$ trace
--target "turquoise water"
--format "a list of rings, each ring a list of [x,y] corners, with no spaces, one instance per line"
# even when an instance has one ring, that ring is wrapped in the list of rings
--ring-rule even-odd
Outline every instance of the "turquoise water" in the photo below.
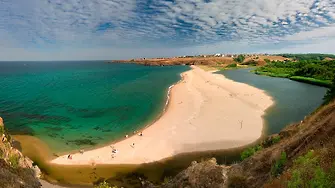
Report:
[[[275,103],[276,104],[269,108],[264,116],[265,123],[267,124],[265,131],[266,134],[272,134],[280,132],[287,124],[299,122],[306,116],[313,112],[317,108],[322,104],[322,99],[326,92],[327,88],[317,86],[294,81],[288,79],[282,78],[277,78],[265,76],[261,76],[250,72],[251,69],[236,69],[234,70],[227,70],[218,72],[218,74],[224,74],[228,78],[235,81],[248,84],[265,91],[274,99]]]
[[[52,151],[61,152],[94,146],[122,138],[125,134],[129,134],[154,120],[163,110],[166,100],[167,91],[169,86],[180,80],[180,73],[190,68],[185,66],[161,67],[153,67],[130,64],[108,64],[100,61],[82,62],[0,62],[0,116],[4,118],[5,123],[11,134],[34,135],[48,144]]]

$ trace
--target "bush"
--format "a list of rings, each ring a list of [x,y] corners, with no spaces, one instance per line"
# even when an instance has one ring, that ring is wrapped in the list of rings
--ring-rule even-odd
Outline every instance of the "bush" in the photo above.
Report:
[[[250,60],[248,61],[240,64],[244,65],[255,66],[257,66],[257,62],[254,60]]]
[[[20,159],[19,155],[15,154],[11,154],[9,157],[9,159],[8,159],[10,164],[13,168],[17,168],[19,165],[19,159]]]
[[[238,55],[235,59],[234,57],[234,61],[238,63],[241,63],[245,60],[245,56],[243,55]]]
[[[335,77],[332,82],[332,84],[330,88],[328,90],[326,94],[323,99],[324,102],[322,103],[327,104],[332,101],[335,97]]]
[[[0,149],[0,159],[4,158],[5,153],[2,149],[1,147]]]
[[[254,147],[250,147],[244,150],[241,154],[241,160],[243,160],[253,155],[258,151],[262,150],[263,149],[261,145],[258,145]]]
[[[98,185],[94,187],[97,188],[116,188],[118,187],[114,186],[113,187],[108,184],[108,183],[104,181],[105,182],[102,182]]]
[[[282,152],[281,155],[280,159],[276,161],[276,162],[272,168],[271,170],[272,176],[276,177],[281,174],[284,170],[285,165],[287,161],[287,159],[286,152]]]
[[[320,86],[326,87],[330,87],[332,83],[331,81],[323,80],[321,80],[313,78],[298,76],[293,76],[289,78],[292,80],[306,83],[307,83]]]
[[[236,68],[237,66],[237,64],[235,63],[231,64],[230,64],[225,67],[227,68]]]
[[[294,165],[292,169],[292,175],[291,179],[287,182],[287,184],[289,188],[301,187],[322,187],[326,188],[335,186],[335,183],[333,179],[334,178],[332,174],[333,170],[335,173],[334,166],[328,174],[321,168],[319,160],[317,156],[316,157],[313,151],[309,151],[306,155],[300,157],[294,161]]]
[[[277,143],[280,142],[280,138],[281,139],[279,135],[275,136],[271,139],[272,143],[272,145]]]

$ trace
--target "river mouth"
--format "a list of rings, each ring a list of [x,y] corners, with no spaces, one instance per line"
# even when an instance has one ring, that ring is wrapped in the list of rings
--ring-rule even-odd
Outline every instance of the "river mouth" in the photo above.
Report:
[[[65,186],[74,186],[78,185],[83,186],[89,186],[97,182],[108,180],[108,182],[125,186],[135,186],[128,184],[141,177],[155,183],[161,183],[167,177],[173,177],[190,165],[192,161],[202,161],[215,157],[219,165],[220,164],[231,164],[240,161],[240,154],[247,146],[238,148],[214,151],[196,152],[175,155],[173,157],[150,163],[137,165],[128,164],[116,165],[99,165],[101,164],[93,165],[58,165],[49,163],[50,160],[56,157],[52,154],[47,145],[37,138],[30,136],[15,135],[14,139],[21,143],[22,153],[32,159],[40,168],[44,174],[44,179],[52,183]],[[251,145],[258,143],[257,141]]]
[[[182,170],[188,167],[193,160],[200,161],[215,157],[219,164],[230,164],[239,161],[241,152],[248,146],[232,149],[216,151],[198,152],[176,155],[171,158],[151,163],[139,165],[92,165],[74,166],[58,165],[47,163],[51,159],[56,157],[49,151],[48,147],[36,138],[27,136],[16,136],[15,139],[22,143],[23,153],[35,161],[46,175],[45,177],[48,181],[64,185],[90,185],[93,183],[108,179],[108,181],[117,185],[126,185],[130,182],[137,182],[139,177],[146,178],[152,182],[157,183],[162,182],[167,177],[172,177]],[[218,72],[218,74],[223,74],[228,78],[232,80],[248,84],[261,89],[265,91],[273,97],[275,104],[267,109],[263,117],[264,121],[264,125],[263,136],[279,132],[283,128],[290,123],[296,122],[302,119],[318,107],[322,102],[322,98],[327,88],[318,87],[279,78],[272,78],[255,75],[246,70],[241,69],[225,72]],[[258,144],[260,139],[251,145]],[[288,92],[292,96],[286,96]],[[312,96],[307,95],[312,93]],[[284,114],[290,114],[289,116]]]

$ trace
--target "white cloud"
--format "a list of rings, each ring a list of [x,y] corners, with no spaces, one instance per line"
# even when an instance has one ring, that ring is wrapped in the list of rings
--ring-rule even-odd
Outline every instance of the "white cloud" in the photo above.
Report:
[[[295,41],[304,41],[320,39],[328,39],[335,38],[335,24],[326,27],[318,28],[308,31],[304,31],[287,36],[282,40]]]
[[[202,0],[149,1],[143,0],[36,0],[23,1],[15,0],[0,1],[0,47],[13,50],[21,48],[24,56],[30,53],[34,54],[30,58],[37,57],[39,53],[49,55],[40,55],[44,58],[57,58],[54,54],[63,54],[62,58],[73,58],[73,55],[64,52],[70,49],[79,56],[84,51],[92,57],[94,53],[106,58],[107,56],[98,52],[97,48],[105,52],[109,49],[119,53],[108,53],[108,58],[119,57],[121,53],[125,58],[131,54],[138,54],[134,49],[143,52],[143,56],[150,55],[150,50],[142,50],[140,48],[157,50],[161,53],[179,53],[175,48],[183,52],[196,52],[222,49],[222,52],[231,50],[227,45],[232,46],[234,52],[239,50],[252,51],[256,48],[254,47],[268,49],[264,46],[278,44],[290,46],[294,43],[301,45],[309,43],[312,38],[314,42],[333,38],[335,19],[335,5],[334,0],[213,0],[209,2]],[[5,55],[0,53],[0,59],[5,59]]]

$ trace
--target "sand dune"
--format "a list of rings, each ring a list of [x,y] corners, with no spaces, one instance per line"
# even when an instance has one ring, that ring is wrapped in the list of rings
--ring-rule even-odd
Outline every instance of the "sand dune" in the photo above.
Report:
[[[161,118],[143,131],[143,136],[134,135],[112,145],[119,151],[112,158],[112,146],[107,146],[89,151],[72,155],[72,159],[67,159],[66,155],[57,158],[51,161],[52,163],[68,165],[75,164],[135,164],[146,163],[159,160],[177,154],[186,152],[225,149],[237,147],[249,144],[258,139],[262,135],[263,123],[262,116],[267,108],[273,104],[271,97],[261,90],[245,84],[235,82],[228,79],[221,75],[205,71],[192,65],[192,70],[182,73],[183,80],[177,84],[172,88],[169,105],[166,111]],[[135,143],[134,147],[131,143]]]

